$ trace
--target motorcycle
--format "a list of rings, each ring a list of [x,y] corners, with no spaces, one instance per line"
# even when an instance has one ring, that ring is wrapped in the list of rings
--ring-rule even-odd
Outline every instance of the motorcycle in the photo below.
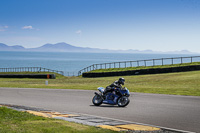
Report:
[[[128,105],[130,101],[128,97],[130,96],[130,92],[129,91],[126,87],[122,88],[114,88],[112,92],[109,92],[104,95],[103,94],[103,93],[105,89],[103,87],[99,87],[96,89],[98,89],[100,93],[94,92],[95,96],[93,97],[92,101],[95,106],[98,106],[102,104],[102,103],[106,104],[117,105],[120,107],[124,107]]]

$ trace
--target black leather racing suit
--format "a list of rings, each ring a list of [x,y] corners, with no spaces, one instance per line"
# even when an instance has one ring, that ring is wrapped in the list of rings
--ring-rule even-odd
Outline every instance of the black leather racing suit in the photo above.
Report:
[[[110,85],[106,87],[103,94],[105,95],[107,92],[111,92],[115,89],[113,88],[122,88],[122,87],[118,80],[114,82]]]

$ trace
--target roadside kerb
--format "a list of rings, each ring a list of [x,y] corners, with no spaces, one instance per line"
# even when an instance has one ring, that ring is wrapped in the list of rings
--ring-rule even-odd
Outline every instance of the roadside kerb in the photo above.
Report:
[[[54,112],[49,110],[45,110],[37,108],[34,108],[22,106],[12,105],[4,104],[0,104],[0,107],[3,106],[14,109],[14,110],[26,112],[39,116],[50,118],[52,118],[64,120],[71,122],[81,123],[81,124],[99,127],[101,128],[108,129],[116,131],[138,131],[141,133],[145,132],[146,133],[150,132],[161,133],[193,133],[195,132],[191,132],[173,129],[160,127],[148,125],[141,124],[137,123],[133,123],[119,120],[106,118],[94,116],[86,115],[80,114],[82,115],[76,114],[66,113]]]
[[[26,112],[39,116],[51,118],[60,119],[68,121],[75,122],[88,125],[95,126],[106,129],[108,129],[116,131],[126,131],[130,130],[137,131],[157,131],[162,130],[159,128],[148,126],[133,124],[129,124],[124,122],[116,121],[105,119],[100,118],[96,117],[84,116],[73,114],[64,114],[57,112],[51,112],[43,111],[37,112],[39,111],[33,111],[27,110]]]

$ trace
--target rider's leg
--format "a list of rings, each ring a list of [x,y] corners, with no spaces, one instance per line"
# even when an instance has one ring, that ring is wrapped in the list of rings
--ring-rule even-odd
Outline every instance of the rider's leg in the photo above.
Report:
[[[112,88],[108,86],[109,87],[106,87],[103,93],[104,96],[107,92],[111,91]]]

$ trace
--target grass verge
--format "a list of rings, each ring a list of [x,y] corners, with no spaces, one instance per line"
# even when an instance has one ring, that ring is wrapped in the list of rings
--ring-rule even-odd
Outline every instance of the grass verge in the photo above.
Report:
[[[75,133],[73,132],[80,133],[103,133],[101,132],[110,133],[114,133],[114,131],[108,130],[90,126],[69,122],[62,120],[53,119],[49,118],[45,118],[38,116],[33,115],[25,112],[21,112],[17,111],[4,107],[0,107],[0,132],[3,133]]]
[[[126,80],[125,85],[131,92],[151,93],[162,94],[184,95],[200,96],[200,71],[191,71],[189,72],[172,73],[162,74],[143,75],[133,76],[124,76],[125,80]],[[92,90],[96,90],[98,86],[106,87],[119,78],[120,77],[111,77],[93,78],[71,77],[67,77],[61,76],[55,79],[48,79],[48,80],[49,84],[45,86],[45,82],[47,79],[19,79],[9,78],[11,79],[4,78],[0,78],[0,87],[26,88],[42,88],[63,89],[73,89]]]

